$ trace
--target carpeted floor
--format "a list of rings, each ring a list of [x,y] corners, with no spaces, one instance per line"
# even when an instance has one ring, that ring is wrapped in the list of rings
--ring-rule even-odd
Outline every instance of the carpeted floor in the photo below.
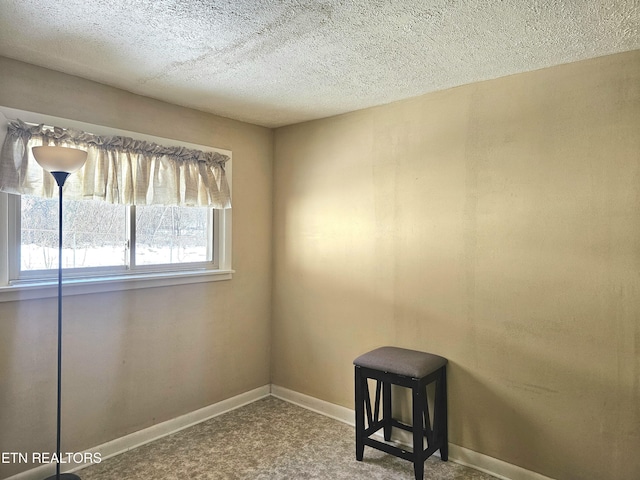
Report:
[[[351,426],[272,397],[268,397],[258,401],[89,467],[78,472],[82,480],[152,480],[203,479],[209,480],[288,479],[373,480],[414,479],[412,463],[365,446],[364,462],[355,461],[354,430]],[[425,462],[425,480],[489,480],[495,477],[449,462],[444,462],[434,456]]]

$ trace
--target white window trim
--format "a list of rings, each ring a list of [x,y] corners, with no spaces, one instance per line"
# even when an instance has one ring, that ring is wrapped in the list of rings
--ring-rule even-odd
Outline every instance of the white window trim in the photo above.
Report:
[[[115,274],[92,277],[63,278],[63,295],[76,295],[207,282],[230,280],[234,271],[232,267],[232,209],[215,210],[217,230],[213,243],[217,262],[217,269],[198,267],[168,271],[156,271]],[[225,171],[230,189],[232,189],[232,151],[147,135],[139,133],[106,127],[0,106],[0,146],[4,140],[8,120],[18,118],[29,123],[53,125],[87,131],[99,135],[119,135],[170,146],[183,146],[193,149],[218,152],[231,158],[225,165]],[[9,195],[0,191],[0,302],[53,297],[57,296],[57,279],[51,279],[34,281],[24,280],[10,285],[10,250],[18,248],[13,239],[9,238],[9,223],[11,216],[9,209]]]

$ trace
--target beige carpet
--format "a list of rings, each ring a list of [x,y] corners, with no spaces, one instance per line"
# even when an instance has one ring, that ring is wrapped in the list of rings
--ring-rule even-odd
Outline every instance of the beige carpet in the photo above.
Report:
[[[340,422],[272,397],[268,397],[146,445],[122,454],[77,472],[83,480],[108,480],[239,479],[294,479],[369,480],[414,479],[412,463],[365,446],[364,462],[355,461],[354,428]],[[425,464],[425,479],[444,480],[487,480],[495,477],[449,462],[444,462],[433,456]]]

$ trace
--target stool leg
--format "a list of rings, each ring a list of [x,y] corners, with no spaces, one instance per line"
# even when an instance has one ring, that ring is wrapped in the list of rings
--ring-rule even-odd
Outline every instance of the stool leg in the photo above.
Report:
[[[355,407],[356,439],[356,459],[362,462],[364,449],[364,389],[363,383],[367,379],[363,378],[360,367],[356,366],[355,369]]]
[[[384,432],[384,439],[389,442],[391,438],[392,428],[392,416],[391,393],[391,384],[388,382],[383,382],[383,410]]]
[[[417,381],[415,381],[412,391],[413,414],[412,421],[413,443],[413,457],[415,480],[423,480],[424,474],[424,412],[424,406],[426,402],[426,392],[424,386]]]
[[[448,461],[448,422],[447,397],[446,366],[443,366],[440,378],[439,398],[440,402],[439,415],[439,422],[442,439],[440,450],[441,461]]]

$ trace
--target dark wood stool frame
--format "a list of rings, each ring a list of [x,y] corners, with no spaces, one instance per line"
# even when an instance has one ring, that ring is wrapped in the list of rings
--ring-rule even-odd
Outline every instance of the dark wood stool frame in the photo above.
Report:
[[[448,461],[447,403],[446,386],[446,364],[422,378],[414,378],[355,365],[356,453],[356,459],[362,462],[365,445],[412,462],[414,464],[415,480],[424,480],[424,461],[439,449],[442,461]],[[391,398],[391,384],[393,384],[412,389],[412,425],[401,423],[392,417]],[[371,438],[369,437],[382,428],[385,440],[390,441],[393,426],[413,433],[413,451],[409,452],[395,446]],[[433,426],[431,425],[427,395],[427,386],[435,381]],[[368,379],[376,380],[375,400],[372,408]],[[382,418],[380,418],[380,410],[381,390],[382,392]],[[365,429],[365,412],[369,426]],[[425,436],[427,440],[427,448],[423,449]]]

